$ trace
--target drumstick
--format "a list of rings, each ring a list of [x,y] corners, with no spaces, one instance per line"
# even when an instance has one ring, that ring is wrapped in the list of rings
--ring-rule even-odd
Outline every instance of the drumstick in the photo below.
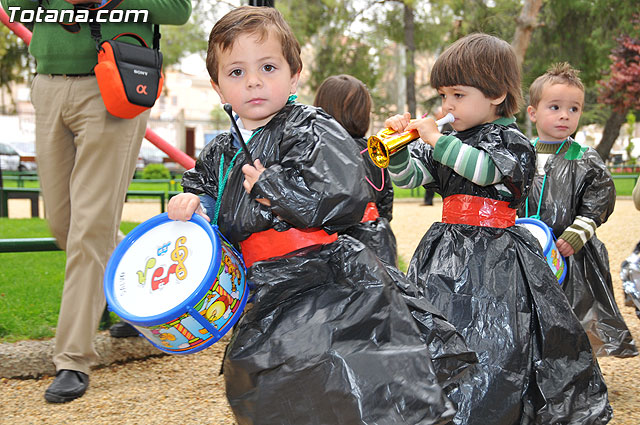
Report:
[[[239,138],[243,152],[245,153],[246,159],[249,165],[254,166],[252,157],[247,145],[246,144],[239,129],[235,119],[234,120],[232,107],[229,103],[225,103],[223,108],[229,116],[233,126]]]

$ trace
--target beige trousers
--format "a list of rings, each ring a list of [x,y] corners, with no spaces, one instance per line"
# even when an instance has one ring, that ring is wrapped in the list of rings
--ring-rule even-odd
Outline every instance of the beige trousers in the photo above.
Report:
[[[114,117],[106,111],[94,76],[76,77],[37,75],[32,85],[32,100],[36,113],[36,150],[41,188],[48,222],[52,233],[59,245],[66,253],[65,279],[57,328],[53,361],[57,370],[70,369],[87,373],[97,357],[93,342],[104,306],[103,277],[107,262],[116,245],[118,230],[127,189],[135,170],[135,166],[150,111],[128,120]]]

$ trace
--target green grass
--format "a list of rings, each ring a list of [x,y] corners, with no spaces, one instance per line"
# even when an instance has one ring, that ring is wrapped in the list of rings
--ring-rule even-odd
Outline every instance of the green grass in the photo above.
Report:
[[[0,271],[0,342],[12,342],[28,339],[41,339],[54,337],[64,280],[65,254],[61,250],[52,252],[18,253],[0,253],[1,266]],[[51,237],[46,221],[41,219],[14,219],[0,218],[0,238],[14,238]],[[138,224],[126,222],[121,225],[122,232],[127,233]]]
[[[615,178],[618,176],[613,175],[614,182],[616,190],[618,196],[631,196],[634,185],[635,180],[627,178]]]
[[[616,189],[616,191],[618,196],[631,196],[635,180],[631,178],[622,177],[625,175],[612,175]],[[394,197],[399,199],[406,198],[422,198],[424,195],[424,189],[421,187],[413,189],[407,189],[397,188],[394,184]],[[441,195],[435,194],[436,199]]]
[[[398,255],[398,269],[402,271],[404,273],[406,273],[408,268],[408,265],[402,256]]]

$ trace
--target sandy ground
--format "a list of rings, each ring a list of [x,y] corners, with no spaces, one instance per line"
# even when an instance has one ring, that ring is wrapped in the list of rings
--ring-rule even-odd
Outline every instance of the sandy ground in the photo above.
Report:
[[[219,373],[225,338],[203,352],[184,356],[167,356],[115,365],[92,371],[90,389],[81,399],[62,405],[50,405],[43,400],[43,393],[53,378],[19,380],[13,379],[0,379],[0,424],[67,424],[71,423],[94,424],[142,424],[159,423],[166,424],[207,423],[217,425],[235,424],[224,395],[224,382]],[[608,248],[616,298],[631,331],[637,340],[640,333],[640,321],[636,318],[632,308],[624,306],[619,272],[621,263],[629,254],[640,238],[640,214],[629,199],[619,199],[615,211],[609,221],[598,229],[598,235]],[[614,419],[609,423],[616,425],[639,425],[640,421],[638,386],[640,382],[640,356],[629,359],[603,358],[599,360],[609,391],[609,397],[614,410]],[[392,223],[398,241],[399,253],[407,263],[419,241],[431,224],[440,218],[441,205],[437,200],[435,206],[427,207],[417,202],[397,202],[394,208],[394,219]],[[158,203],[126,203],[123,220],[142,221],[160,212]],[[17,213],[20,208],[16,205],[13,209]]]

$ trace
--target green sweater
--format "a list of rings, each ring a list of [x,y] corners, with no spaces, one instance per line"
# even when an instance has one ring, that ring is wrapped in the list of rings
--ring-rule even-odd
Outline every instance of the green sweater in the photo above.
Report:
[[[91,37],[89,23],[79,23],[81,30],[75,34],[67,31],[58,22],[34,22],[32,40],[29,47],[29,51],[36,60],[37,64],[36,72],[43,74],[79,74],[91,72],[97,63],[97,53],[94,41]],[[126,32],[133,32],[144,38],[148,45],[152,46],[153,34],[153,24],[161,24],[182,25],[187,21],[191,13],[191,0],[124,0],[115,10],[143,9],[148,11],[148,21],[144,22],[101,23],[101,31],[103,40],[110,39],[118,34]],[[0,0],[5,11],[11,16],[10,6],[21,8],[15,15],[18,21],[22,11],[27,9],[36,10],[38,6],[38,1],[30,0]],[[42,7],[47,10],[54,10],[73,9],[72,5],[64,0],[43,0]],[[123,37],[122,41],[138,43],[131,38]]]

